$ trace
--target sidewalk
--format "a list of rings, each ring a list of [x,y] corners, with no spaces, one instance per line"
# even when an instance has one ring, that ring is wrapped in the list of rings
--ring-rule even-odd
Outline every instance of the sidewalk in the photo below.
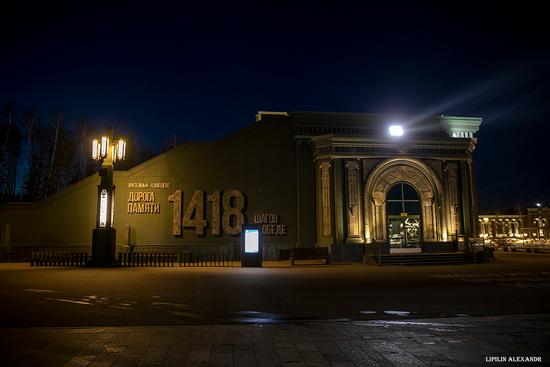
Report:
[[[541,357],[542,365],[550,362],[550,314],[483,317],[463,317],[431,319],[340,322],[336,321],[314,321],[297,324],[261,324],[239,325],[148,327],[12,328],[0,328],[0,365],[5,366],[382,366],[463,366],[500,364],[486,362],[486,358]]]

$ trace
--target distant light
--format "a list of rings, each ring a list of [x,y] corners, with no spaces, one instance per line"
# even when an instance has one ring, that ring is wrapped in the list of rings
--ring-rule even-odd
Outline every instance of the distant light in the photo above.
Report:
[[[402,136],[404,133],[402,126],[398,125],[391,125],[389,128],[389,132],[391,136]]]
[[[536,203],[537,208],[538,207],[541,207],[542,206],[541,203]]]

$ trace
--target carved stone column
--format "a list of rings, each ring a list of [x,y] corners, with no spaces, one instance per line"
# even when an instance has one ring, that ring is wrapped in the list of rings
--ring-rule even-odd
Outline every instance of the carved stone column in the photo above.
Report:
[[[423,210],[424,232],[424,239],[434,239],[434,232],[435,227],[434,224],[433,205],[434,201],[433,197],[433,193],[429,190],[422,192],[421,199]]]
[[[456,165],[449,164],[448,169],[448,195],[449,203],[451,218],[451,232],[454,236],[454,234],[462,232],[460,224],[460,221],[458,209],[458,201],[457,178],[457,169]]]
[[[385,240],[386,236],[385,229],[385,215],[384,211],[385,195],[382,191],[374,191],[372,195],[372,199],[375,207],[374,218],[375,240]]]
[[[359,165],[358,161],[347,161],[345,165],[347,173],[347,216],[348,228],[347,241],[356,242],[360,241],[360,201],[359,197],[360,193],[359,184]]]
[[[321,174],[321,183],[322,205],[322,218],[323,236],[330,236],[332,232],[331,229],[331,207],[330,184],[330,170],[329,170],[331,166],[330,162],[323,162],[320,164]]]

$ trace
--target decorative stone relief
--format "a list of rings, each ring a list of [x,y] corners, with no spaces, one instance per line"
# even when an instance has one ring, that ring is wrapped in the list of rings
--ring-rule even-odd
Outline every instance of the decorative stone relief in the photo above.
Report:
[[[390,185],[398,181],[407,181],[413,184],[420,193],[421,198],[431,198],[432,202],[434,195],[430,184],[426,177],[417,170],[413,168],[401,165],[387,170],[381,174],[373,192],[372,197],[376,205],[380,205],[385,201],[385,195]],[[382,203],[381,204],[377,204],[377,201]]]
[[[430,166],[437,175],[440,180],[442,179],[442,163],[441,161],[433,160],[427,160],[424,162],[430,165]]]
[[[372,195],[373,200],[375,204],[375,206],[381,206],[384,204],[385,200],[385,194],[381,191],[374,191]]]
[[[457,178],[457,167],[453,164],[449,164],[447,168],[448,172],[448,193],[451,217],[451,233],[461,233],[459,216],[458,209],[458,201]]]
[[[362,160],[363,174],[363,178],[364,180],[368,177],[370,172],[380,161],[380,159],[364,159]]]
[[[348,198],[348,236],[359,236],[359,165],[357,161],[348,161],[345,165],[347,170]]]
[[[322,213],[323,235],[326,236],[331,236],[331,207],[330,200],[331,202],[330,193],[330,172],[329,170],[331,166],[330,162],[323,162],[320,164],[321,174],[321,181],[322,203]]]
[[[372,201],[374,204],[374,212],[375,220],[374,227],[377,239],[385,239],[385,218],[384,205],[389,187],[395,183],[401,181],[409,182],[419,191],[422,208],[423,228],[424,238],[429,239],[435,238],[435,219],[434,215],[435,195],[432,185],[426,176],[419,169],[405,165],[398,165],[389,168],[382,172],[375,183],[371,195]]]

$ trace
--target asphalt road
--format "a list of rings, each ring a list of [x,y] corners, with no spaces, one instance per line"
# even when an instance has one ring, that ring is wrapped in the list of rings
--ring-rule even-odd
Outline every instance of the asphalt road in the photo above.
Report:
[[[340,320],[391,319],[543,313],[550,313],[550,254],[498,253],[494,263],[444,266],[422,266],[310,265],[291,267],[245,268],[125,268],[111,269],[37,268],[24,264],[0,264],[0,322],[3,327],[54,326],[179,325],[294,322],[317,320]]]

